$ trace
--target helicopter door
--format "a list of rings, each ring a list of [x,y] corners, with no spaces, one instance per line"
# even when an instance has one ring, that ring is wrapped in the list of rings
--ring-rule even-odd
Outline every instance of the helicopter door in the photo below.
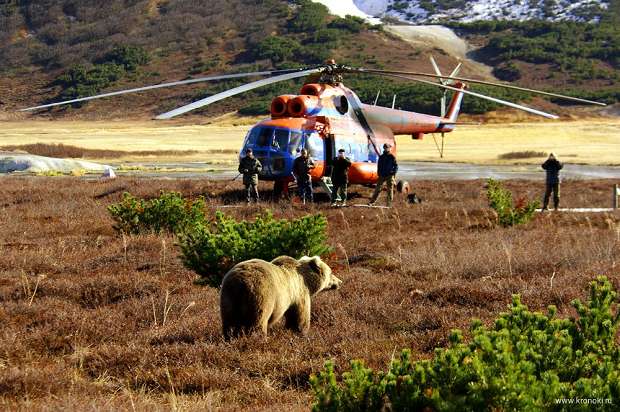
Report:
[[[332,134],[328,134],[324,139],[324,154],[325,164],[323,176],[331,176],[332,169],[334,161],[336,156],[335,141],[335,136]]]

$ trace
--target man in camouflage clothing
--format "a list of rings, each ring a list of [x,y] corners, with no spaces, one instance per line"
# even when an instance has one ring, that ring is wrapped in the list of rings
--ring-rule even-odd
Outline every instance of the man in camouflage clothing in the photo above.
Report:
[[[387,143],[383,145],[383,152],[379,157],[377,165],[377,170],[379,178],[374,192],[368,206],[374,206],[375,203],[381,191],[383,185],[385,182],[387,189],[387,206],[390,207],[393,199],[393,191],[395,183],[395,176],[398,170],[398,165],[395,156],[390,151],[391,145]]]
[[[259,160],[254,157],[252,148],[248,148],[246,151],[246,156],[241,159],[238,170],[243,176],[243,182],[246,190],[247,202],[250,203],[253,196],[258,203],[259,197],[257,186],[258,184],[258,175],[262,169],[262,166]]]
[[[332,176],[331,176],[333,185],[332,194],[332,202],[331,206],[346,206],[348,179],[348,172],[352,163],[345,155],[345,150],[341,148],[338,151],[338,156],[334,162],[332,170]]]
[[[313,193],[311,175],[310,176],[311,170],[315,168],[314,162],[313,161],[308,154],[307,148],[301,149],[301,155],[297,158],[295,160],[293,164],[293,173],[298,186],[298,195],[303,203],[305,203],[307,198],[311,202],[313,202]]]

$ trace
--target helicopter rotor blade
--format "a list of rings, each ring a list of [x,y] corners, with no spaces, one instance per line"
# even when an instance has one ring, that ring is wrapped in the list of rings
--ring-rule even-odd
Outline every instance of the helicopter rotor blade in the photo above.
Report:
[[[443,79],[443,75],[440,70],[433,56],[431,54],[430,57],[429,56],[432,65],[437,75],[440,76],[439,79],[440,83],[444,84],[448,83]]]
[[[204,82],[233,79],[237,78],[257,76],[270,76],[276,74],[295,72],[303,69],[289,69],[285,70],[281,70],[243,73],[211,76],[172,82],[158,84],[106,93],[87,97],[79,98],[58,102],[21,109],[18,111],[29,111],[63,105],[92,100],[102,98],[126,94],[150,90]]]
[[[296,70],[295,72],[272,77],[245,84],[241,86],[213,95],[186,105],[165,113],[159,115],[154,119],[161,120],[170,119],[177,116],[218,101],[244,92],[275,83],[306,76],[310,74],[319,72],[322,68],[314,68],[300,71]]]
[[[459,61],[459,62],[453,71],[449,76],[451,78],[457,76],[460,71],[462,67],[462,62]],[[450,83],[452,83],[451,81]]]
[[[364,114],[361,106],[361,102],[357,96],[349,89],[343,86],[341,86],[350,105],[357,117],[362,127],[365,131],[368,139],[372,145],[377,155],[381,155],[376,141],[374,132],[371,127]]]
[[[395,74],[386,74],[389,76],[418,82],[454,91],[470,95],[483,99],[491,101],[507,106],[552,119],[558,119],[558,115],[551,114],[535,109],[500,99],[461,89],[446,85],[444,85],[429,81]]]
[[[418,72],[391,71],[360,68],[350,70],[361,73],[369,73],[391,75],[410,75],[425,77],[438,78],[443,80],[447,79],[461,81],[469,83],[479,84],[516,90],[543,95],[577,102],[602,106],[607,106],[607,104],[591,100],[574,97],[548,92],[516,86],[505,84],[453,76],[438,75],[429,73]]]

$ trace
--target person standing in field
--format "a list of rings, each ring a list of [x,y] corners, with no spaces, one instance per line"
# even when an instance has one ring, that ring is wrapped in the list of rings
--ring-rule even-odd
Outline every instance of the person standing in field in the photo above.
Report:
[[[390,151],[391,146],[387,143],[383,145],[383,153],[379,156],[377,168],[379,178],[374,192],[368,205],[373,207],[382,189],[383,184],[385,184],[387,188],[387,206],[390,207],[393,199],[393,193],[395,182],[395,176],[398,170],[398,165],[395,156]]]
[[[262,169],[262,166],[259,160],[254,157],[252,148],[248,148],[246,151],[246,156],[241,159],[238,170],[243,176],[243,183],[245,186],[247,203],[250,203],[253,196],[257,203],[259,200],[259,195],[257,187],[258,185],[258,175]]]
[[[313,203],[313,193],[311,175],[311,170],[315,168],[315,164],[308,154],[307,149],[303,148],[301,152],[300,156],[296,158],[293,164],[293,173],[298,186],[298,195],[302,202],[306,204],[306,199]]]
[[[560,195],[560,182],[559,173],[563,166],[563,165],[557,158],[554,152],[550,153],[548,158],[541,166],[546,172],[546,187],[542,211],[547,210],[550,196],[553,191],[554,208],[556,211],[559,207]]]
[[[352,163],[345,155],[345,150],[341,148],[338,151],[338,155],[333,164],[332,173],[332,182],[333,186],[332,193],[332,202],[331,206],[346,206],[348,179],[348,172]]]

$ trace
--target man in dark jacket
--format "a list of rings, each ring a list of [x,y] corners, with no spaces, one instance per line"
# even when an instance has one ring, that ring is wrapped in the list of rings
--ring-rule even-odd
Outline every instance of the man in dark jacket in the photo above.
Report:
[[[385,183],[387,188],[387,206],[390,207],[393,199],[393,191],[395,183],[395,176],[398,170],[398,165],[395,156],[390,151],[391,146],[387,143],[383,145],[383,153],[379,156],[378,163],[378,181],[375,190],[369,203],[370,207],[374,205],[382,189],[383,184]]]
[[[248,148],[246,151],[246,156],[241,159],[238,169],[239,173],[243,174],[243,184],[245,185],[247,200],[249,204],[253,196],[258,203],[259,197],[257,188],[258,182],[258,175],[262,169],[262,166],[259,160],[254,157],[252,148]]]
[[[348,172],[352,163],[345,155],[345,150],[341,148],[338,151],[338,155],[333,164],[331,180],[333,185],[332,192],[332,206],[346,206],[348,179]]]
[[[554,153],[550,153],[548,158],[541,166],[546,172],[546,189],[544,197],[543,206],[542,210],[547,210],[551,192],[553,192],[554,209],[557,210],[559,206],[560,196],[560,186],[559,171],[563,168],[563,164],[557,159]]]
[[[307,198],[311,202],[313,202],[313,192],[310,171],[315,168],[313,160],[309,157],[306,149],[302,149],[299,157],[294,160],[293,167],[293,173],[298,186],[298,195],[304,204]]]

